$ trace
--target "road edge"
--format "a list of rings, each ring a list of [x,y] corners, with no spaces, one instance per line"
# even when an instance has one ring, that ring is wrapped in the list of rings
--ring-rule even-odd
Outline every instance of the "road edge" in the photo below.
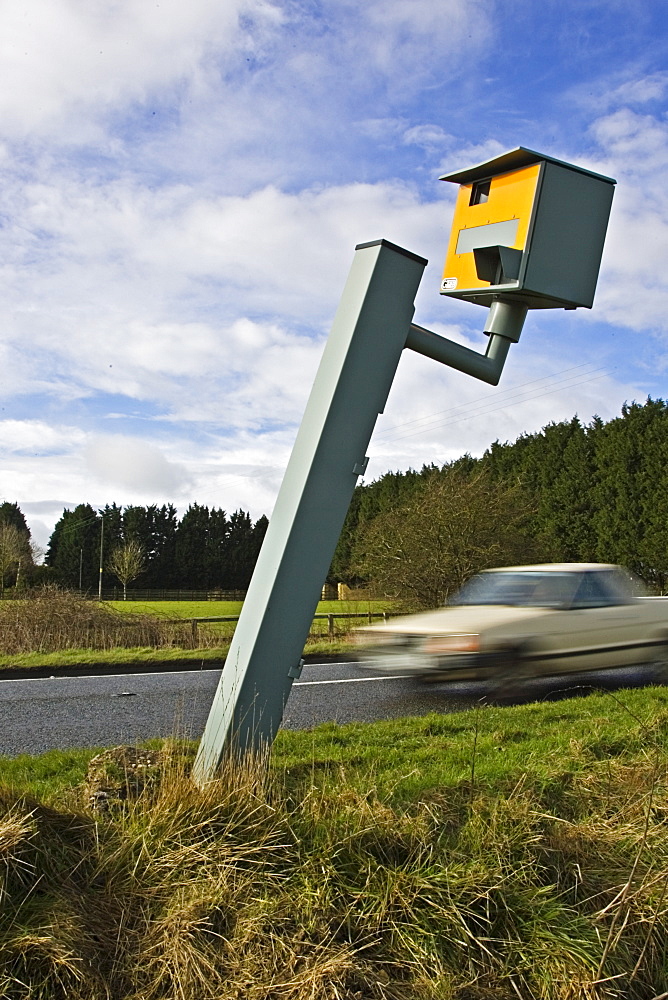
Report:
[[[226,659],[222,657],[218,659],[207,659],[197,660],[192,659],[160,661],[129,661],[122,663],[85,663],[59,667],[0,667],[0,681],[39,679],[59,677],[104,676],[147,673],[216,670],[222,670]],[[314,664],[347,661],[353,654],[340,652],[335,654],[305,654],[303,658],[305,665]]]

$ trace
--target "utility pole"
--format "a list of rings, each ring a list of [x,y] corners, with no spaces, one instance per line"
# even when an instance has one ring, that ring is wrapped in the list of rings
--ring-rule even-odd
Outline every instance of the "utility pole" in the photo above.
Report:
[[[101,515],[100,545],[99,550],[100,554],[99,563],[98,599],[101,603],[102,599],[102,589],[103,567],[104,532],[104,515]]]

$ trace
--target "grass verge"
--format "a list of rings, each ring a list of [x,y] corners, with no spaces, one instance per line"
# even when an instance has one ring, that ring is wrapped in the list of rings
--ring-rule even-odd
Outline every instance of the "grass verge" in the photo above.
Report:
[[[56,672],[74,667],[108,667],[130,665],[152,666],[159,670],[161,665],[178,664],[201,665],[205,668],[219,666],[229,651],[229,642],[217,646],[188,649],[177,647],[116,647],[106,650],[84,649],[68,649],[55,652],[7,654],[0,655],[0,674],[9,670],[42,671],[48,669]],[[309,641],[304,650],[305,658],[342,656],[351,658],[359,650],[353,644],[342,641],[322,641]]]
[[[0,858],[0,992],[11,1000],[39,998],[157,1000],[246,1000],[511,1000],[651,1000],[668,990],[666,878],[668,870],[668,689],[653,688],[565,701],[363,725],[325,725],[307,733],[281,732],[270,758],[225,765],[218,780],[202,791],[188,780],[192,747],[172,741],[154,749],[162,755],[145,782],[117,770],[108,776],[125,789],[106,814],[90,812],[86,772],[93,751],[1,761]]]

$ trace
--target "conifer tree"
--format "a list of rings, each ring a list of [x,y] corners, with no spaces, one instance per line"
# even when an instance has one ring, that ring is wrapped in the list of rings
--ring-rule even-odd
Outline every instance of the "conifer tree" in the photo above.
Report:
[[[18,586],[30,578],[34,564],[30,532],[22,511],[17,503],[3,502],[0,506],[0,591],[4,597],[5,586]]]
[[[65,509],[52,534],[46,554],[46,564],[54,568],[57,580],[62,584],[77,589],[80,583],[83,591],[96,592],[98,587],[101,543],[103,539],[100,514],[88,504],[79,504],[73,510]]]

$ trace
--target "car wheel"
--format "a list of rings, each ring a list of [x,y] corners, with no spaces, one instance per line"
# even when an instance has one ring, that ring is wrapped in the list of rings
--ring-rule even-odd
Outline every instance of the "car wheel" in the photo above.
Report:
[[[655,658],[652,663],[652,679],[657,684],[664,685],[668,685],[668,636],[663,636],[656,650]]]
[[[534,645],[529,639],[521,643],[500,651],[497,671],[491,681],[488,692],[490,697],[495,700],[513,700],[525,693],[526,684],[535,674],[533,654]]]

